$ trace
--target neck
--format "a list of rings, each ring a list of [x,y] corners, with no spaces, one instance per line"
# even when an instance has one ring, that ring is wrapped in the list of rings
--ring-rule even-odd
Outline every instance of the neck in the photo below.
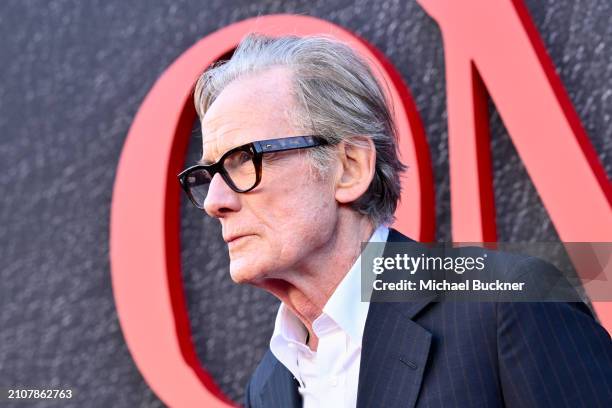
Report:
[[[368,241],[375,229],[370,220],[362,216],[352,215],[344,222],[338,222],[335,232],[330,239],[298,267],[290,271],[284,271],[282,275],[264,280],[257,285],[271,293],[281,300],[301,321],[308,330],[308,346],[316,351],[318,340],[312,329],[312,322],[321,315],[323,308],[337,287],[360,255],[362,242]]]

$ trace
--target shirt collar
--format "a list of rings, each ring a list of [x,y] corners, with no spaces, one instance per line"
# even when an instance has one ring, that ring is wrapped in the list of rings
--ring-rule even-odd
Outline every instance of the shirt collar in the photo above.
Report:
[[[358,344],[361,344],[366,320],[369,307],[369,302],[361,302],[361,254],[328,300],[323,309],[323,314],[315,322],[325,315],[329,317]],[[370,238],[369,242],[386,242],[390,230],[385,226],[381,224],[374,232]]]
[[[323,309],[323,314],[313,321],[314,326],[330,318],[357,343],[361,343],[370,302],[361,302],[361,256],[359,256],[326,303]],[[287,356],[283,350],[283,345],[292,344],[294,348],[305,343],[307,331],[303,324],[285,304],[281,303],[276,317],[274,331],[270,343],[271,350],[279,360],[287,360]],[[387,242],[389,230],[386,226],[381,225],[374,232],[368,242]],[[285,355],[283,359],[279,358],[281,353]]]

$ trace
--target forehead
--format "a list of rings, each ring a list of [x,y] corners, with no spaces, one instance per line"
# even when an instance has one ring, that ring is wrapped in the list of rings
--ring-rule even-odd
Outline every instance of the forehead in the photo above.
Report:
[[[220,94],[206,113],[201,124],[202,129],[203,151],[202,162],[210,163],[218,160],[223,153],[235,147],[257,140],[263,140],[293,135],[293,128],[290,118],[290,113],[294,106],[291,91],[291,76],[287,69],[276,68],[233,81]]]

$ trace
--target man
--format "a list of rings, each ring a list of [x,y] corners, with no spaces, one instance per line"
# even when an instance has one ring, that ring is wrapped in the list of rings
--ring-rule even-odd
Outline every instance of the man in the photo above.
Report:
[[[400,192],[399,175],[405,169],[398,157],[394,125],[382,91],[366,64],[348,46],[325,37],[286,37],[275,39],[251,35],[242,42],[229,62],[206,71],[195,86],[195,105],[202,124],[203,152],[201,163],[184,171],[179,177],[192,202],[222,223],[223,238],[229,246],[231,279],[263,288],[281,300],[270,347],[246,388],[245,405],[251,407],[304,407],[521,406],[611,406],[612,355],[610,338],[582,303],[521,303],[435,302],[433,298],[407,303],[369,303],[360,301],[360,251],[362,242],[406,242],[410,240],[387,226],[392,220]],[[504,261],[517,276],[532,268],[534,260]]]

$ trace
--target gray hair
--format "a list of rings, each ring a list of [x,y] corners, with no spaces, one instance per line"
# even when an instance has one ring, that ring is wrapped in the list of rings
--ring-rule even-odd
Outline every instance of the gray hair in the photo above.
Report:
[[[361,214],[368,216],[375,225],[392,222],[401,192],[400,173],[406,169],[398,157],[396,128],[382,89],[365,61],[347,44],[325,36],[310,36],[306,37],[288,36],[274,38],[256,34],[250,34],[242,40],[229,61],[216,64],[201,75],[195,86],[194,99],[196,110],[201,120],[217,97],[230,82],[253,73],[276,67],[286,67],[291,70],[293,86],[292,93],[297,105],[292,119],[302,128],[327,139],[332,147],[319,147],[308,151],[321,175],[333,158],[333,145],[342,141],[354,145],[360,145],[360,138],[366,137],[372,139],[376,152],[375,174],[370,186],[362,196],[351,204],[351,208]]]

